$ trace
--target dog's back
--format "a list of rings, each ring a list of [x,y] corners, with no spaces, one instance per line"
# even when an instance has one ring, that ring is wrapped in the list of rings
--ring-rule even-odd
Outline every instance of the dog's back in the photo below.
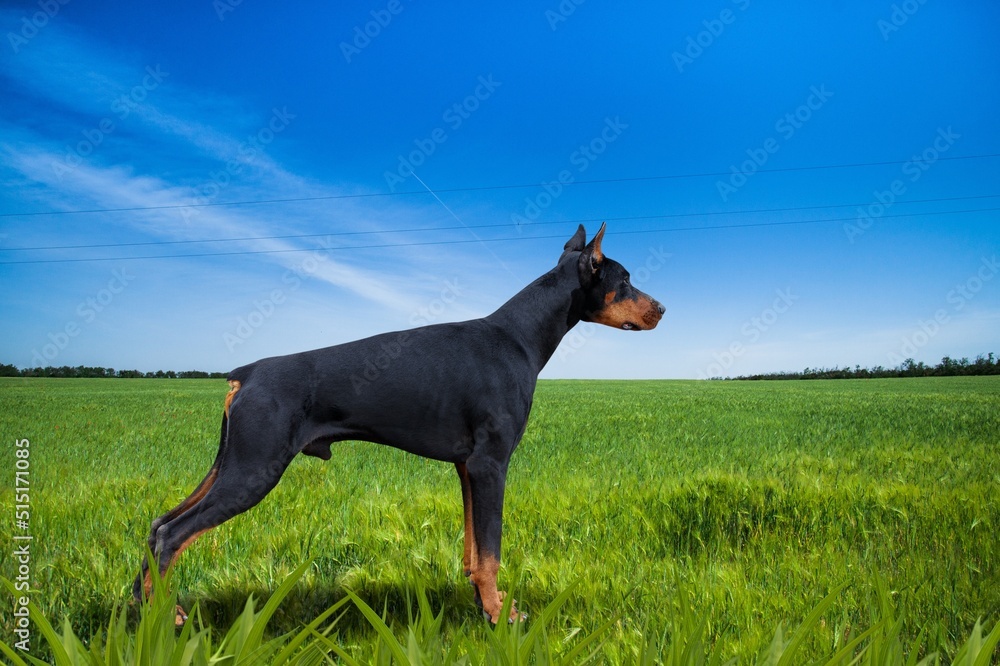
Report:
[[[426,457],[451,462],[463,461],[473,449],[476,430],[516,429],[527,417],[536,377],[516,340],[486,318],[383,334],[335,346],[284,356],[266,358],[233,370],[227,378],[241,386],[230,407],[230,420],[265,418],[284,422],[293,434],[293,441],[274,442],[271,446],[292,446],[306,454],[328,458],[330,441],[356,439],[389,445]],[[273,401],[275,395],[284,396],[282,401]]]

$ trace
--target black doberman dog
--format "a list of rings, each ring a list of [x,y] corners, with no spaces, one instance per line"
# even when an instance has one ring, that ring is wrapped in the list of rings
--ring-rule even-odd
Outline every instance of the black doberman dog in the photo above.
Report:
[[[502,509],[508,463],[525,430],[538,375],[566,333],[581,320],[627,330],[654,329],[664,313],[664,306],[631,285],[625,267],[603,255],[601,246],[605,225],[586,246],[586,233],[582,224],[565,246],[557,266],[534,281],[488,317],[463,322],[432,325],[297,354],[267,358],[234,370],[227,378],[231,388],[225,400],[218,454],[206,477],[187,499],[152,523],[148,542],[162,574],[197,536],[258,504],[276,484],[291,460],[300,453],[329,460],[331,443],[343,440],[362,440],[388,445],[426,457],[455,464],[461,482],[464,510],[464,568],[475,590],[476,601],[495,624],[500,617],[503,595],[496,586],[501,552]],[[135,598],[152,593],[147,561],[134,584]],[[518,617],[517,609],[511,609],[511,621]]]

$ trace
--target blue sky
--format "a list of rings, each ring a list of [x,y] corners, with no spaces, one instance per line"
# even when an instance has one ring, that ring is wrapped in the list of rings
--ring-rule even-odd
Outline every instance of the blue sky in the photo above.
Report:
[[[414,325],[484,316],[552,265],[581,220],[591,233],[607,219],[606,253],[629,267],[637,284],[664,303],[668,312],[656,331],[631,334],[583,324],[571,333],[542,375],[550,377],[696,378],[837,365],[894,365],[908,356],[927,362],[1000,350],[1000,186],[1000,80],[997,3],[978,1],[763,3],[751,0],[682,3],[529,2],[452,7],[413,1],[273,4],[228,0],[152,4],[49,1],[5,4],[0,13],[0,271],[4,286],[0,361],[17,365],[98,365],[118,368],[227,370],[261,357],[315,348]]]

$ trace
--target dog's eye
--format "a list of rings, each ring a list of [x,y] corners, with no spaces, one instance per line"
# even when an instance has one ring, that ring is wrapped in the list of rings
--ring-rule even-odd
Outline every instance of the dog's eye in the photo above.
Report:
[[[624,282],[626,285],[630,285],[630,278],[627,274],[624,278]]]

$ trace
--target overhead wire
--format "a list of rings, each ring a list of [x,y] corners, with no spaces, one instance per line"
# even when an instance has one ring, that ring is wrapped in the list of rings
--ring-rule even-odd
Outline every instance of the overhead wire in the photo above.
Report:
[[[130,212],[223,206],[236,206],[346,199],[384,197],[427,194],[427,190],[407,190],[396,192],[379,192],[252,200],[220,202],[195,202],[183,204],[167,204],[155,206],[142,206],[111,208],[102,208],[62,211],[37,211],[0,213],[0,218],[14,217],[51,216],[121,212]],[[726,171],[599,179],[577,180],[559,184],[568,186],[710,177],[729,176],[734,175],[734,171]],[[913,158],[906,160],[895,160],[762,169],[756,169],[752,173],[774,173],[894,165],[914,162]],[[530,183],[461,187],[434,189],[439,193],[470,192],[509,189],[538,188],[542,183]],[[1000,152],[987,154],[937,157],[936,162],[995,158],[1000,156]]]
[[[192,239],[165,241],[145,241],[122,243],[107,243],[0,248],[1,252],[36,251],[177,245],[211,243],[241,242],[271,240],[287,240],[325,237],[433,232],[471,229],[510,228],[512,223],[493,223],[493,224],[407,228],[358,231],[335,231],[318,233],[235,237],[207,239]],[[872,205],[868,202],[719,211],[612,217],[608,216],[578,219],[535,221],[521,227],[608,221],[624,221],[753,214],[858,207]],[[963,201],[1000,198],[1000,194],[989,194],[958,197],[949,197],[896,201],[893,205]]]
[[[503,237],[505,238],[443,240],[326,247],[290,248],[278,250],[251,250],[241,251],[161,255],[24,260],[16,261],[1,261],[0,265],[45,264],[187,258],[258,255],[311,252],[334,251],[462,244],[552,239],[565,237],[561,235]],[[842,218],[829,218],[704,226],[678,227],[659,229],[622,230],[609,232],[605,235],[651,234],[684,231],[695,231],[800,225],[832,222],[857,221],[858,217],[844,217]],[[901,218],[1000,211],[1000,207],[896,214],[878,216],[878,220]]]

